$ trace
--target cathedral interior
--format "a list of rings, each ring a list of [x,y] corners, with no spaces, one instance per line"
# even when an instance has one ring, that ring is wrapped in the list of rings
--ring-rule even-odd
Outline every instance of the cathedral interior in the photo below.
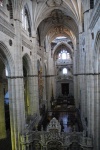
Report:
[[[0,150],[100,150],[100,0],[0,0]]]

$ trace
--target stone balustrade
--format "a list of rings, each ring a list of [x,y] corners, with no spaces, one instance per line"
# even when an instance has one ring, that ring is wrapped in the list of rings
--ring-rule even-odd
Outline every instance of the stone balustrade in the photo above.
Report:
[[[66,64],[71,65],[72,65],[72,60],[68,59],[65,60],[61,59],[57,59],[56,64],[57,65],[68,65]]]

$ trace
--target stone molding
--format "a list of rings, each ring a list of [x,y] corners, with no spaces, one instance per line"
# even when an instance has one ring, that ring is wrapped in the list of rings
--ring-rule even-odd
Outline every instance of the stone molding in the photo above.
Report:
[[[31,50],[33,49],[32,42],[30,42],[23,34],[22,36],[22,45],[26,47]]]
[[[93,8],[93,12],[91,17],[89,29],[90,27],[91,31],[94,27],[100,16],[100,0],[97,4],[97,8],[96,6],[94,10]]]
[[[14,38],[15,34],[14,27],[8,22],[3,18],[0,16],[0,31],[4,33],[9,36],[9,37]]]
[[[5,13],[5,9],[1,7],[0,8],[0,13],[7,17],[7,14]]]

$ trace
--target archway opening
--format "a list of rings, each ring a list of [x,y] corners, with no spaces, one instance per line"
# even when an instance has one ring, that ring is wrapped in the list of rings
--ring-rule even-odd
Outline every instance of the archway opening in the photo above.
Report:
[[[28,119],[28,118],[31,114],[30,109],[31,105],[30,107],[30,84],[28,75],[30,74],[30,70],[29,66],[28,62],[29,63],[27,59],[27,55],[26,54],[23,58],[23,69],[24,83],[24,95],[25,109],[25,118]]]
[[[8,84],[8,78],[7,80],[8,73],[7,66],[6,66],[4,61],[2,57],[0,59],[0,141],[2,141],[0,145],[0,149],[6,149],[6,147],[9,149],[11,149],[11,134],[10,119],[10,114],[9,103],[10,103],[9,99]]]
[[[70,95],[74,96],[74,92],[73,91],[74,87],[73,82],[73,44],[71,40],[67,37],[63,36],[59,36],[57,37],[53,40],[51,44],[52,46],[52,54],[55,62],[56,78],[56,98],[57,100],[61,98],[64,99],[68,99],[66,98]]]

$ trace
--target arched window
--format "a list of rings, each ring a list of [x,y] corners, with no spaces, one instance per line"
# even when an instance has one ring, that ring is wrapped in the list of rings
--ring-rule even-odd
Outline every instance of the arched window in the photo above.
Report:
[[[22,21],[22,25],[23,29],[24,29],[29,32],[29,36],[31,36],[31,19],[30,15],[27,4],[26,4],[22,10],[21,13]]]
[[[63,50],[58,54],[58,59],[70,59],[70,55],[67,51]]]
[[[67,69],[65,68],[63,68],[63,74],[67,74]]]
[[[3,0],[0,0],[0,6],[4,7],[3,6]]]
[[[21,11],[22,17],[22,26],[26,31],[27,27],[27,17],[25,11],[25,9],[22,9],[22,13]]]
[[[62,59],[66,59],[66,52],[62,52]]]

